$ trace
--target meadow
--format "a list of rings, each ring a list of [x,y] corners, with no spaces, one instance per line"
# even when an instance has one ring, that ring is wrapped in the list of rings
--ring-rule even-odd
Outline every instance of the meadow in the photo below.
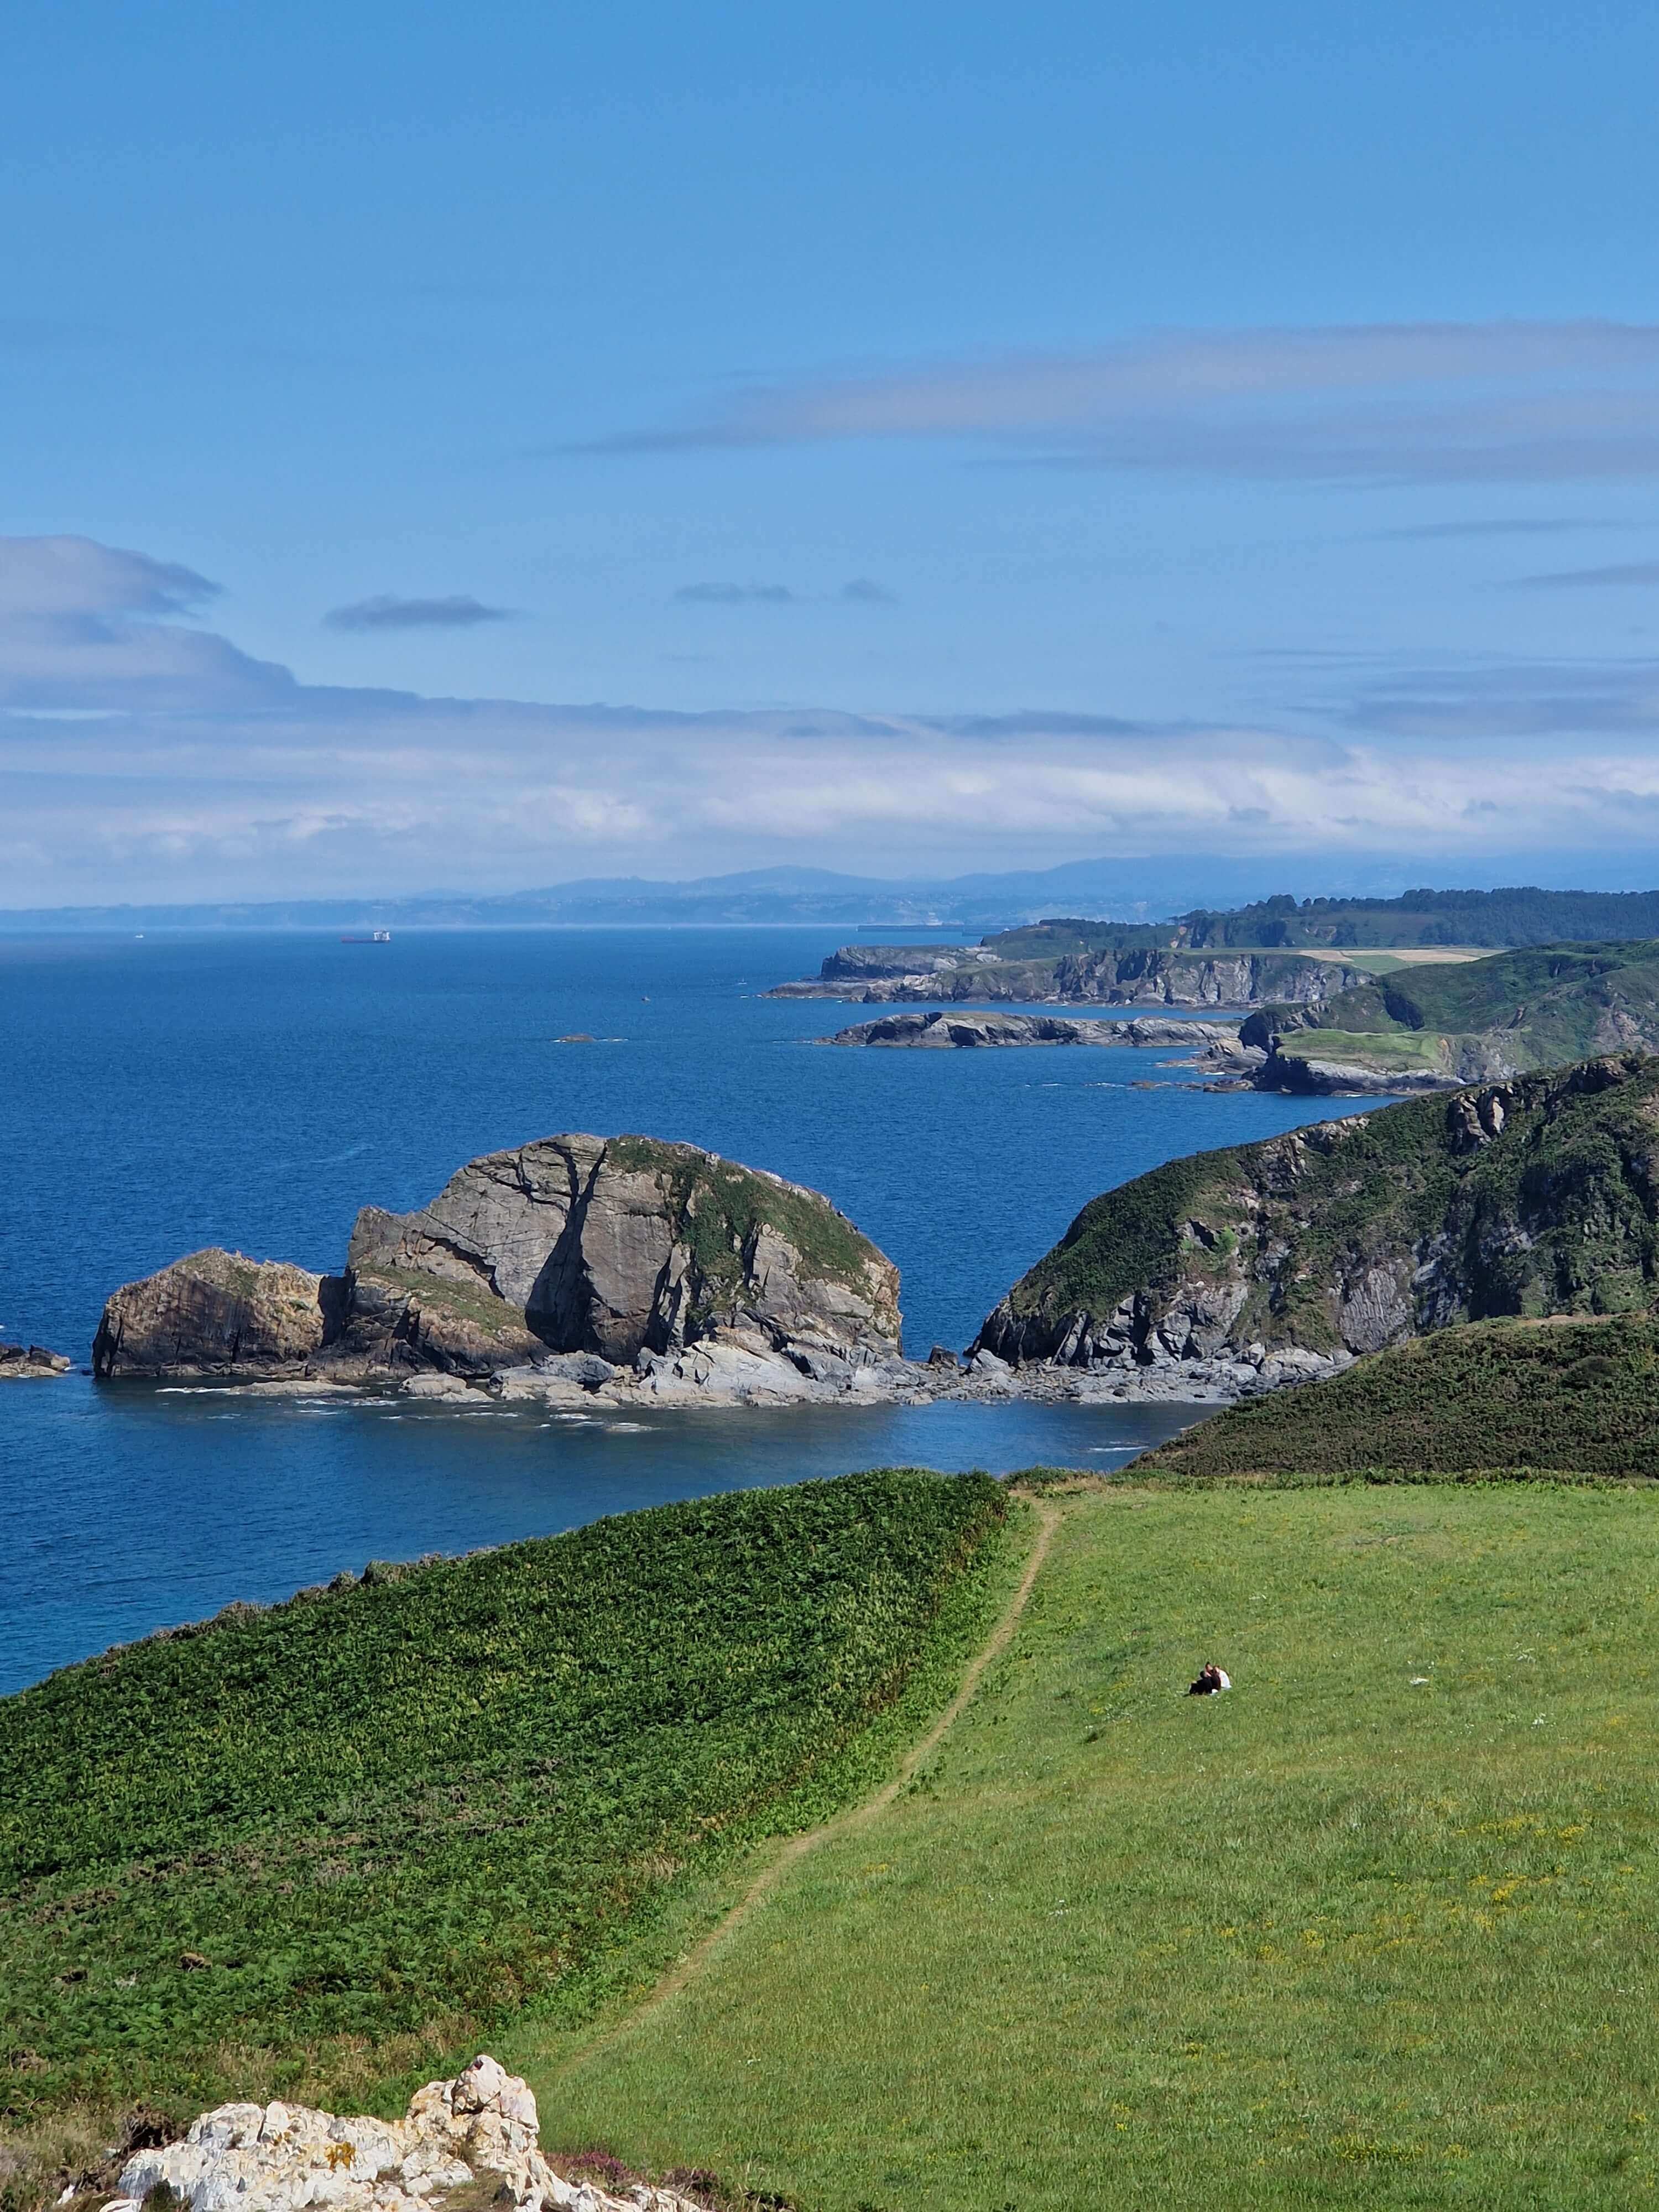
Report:
[[[1616,1484],[1151,1487],[1124,1481],[1057,1484],[1060,1529],[1014,1640],[957,1725],[892,1808],[793,1865],[678,1993],[575,2031],[526,2018],[502,2054],[531,2075],[551,2144],[602,2146],[644,2167],[693,2162],[819,2212],[1071,2212],[1082,2202],[1127,2207],[1610,2207],[1643,2199],[1659,2174],[1659,2027],[1654,2005],[1659,1832],[1651,1765],[1659,1528],[1646,1494]],[[1233,1675],[1231,1695],[1189,1699],[1186,1682],[1212,1656]]]
[[[692,1886],[764,1837],[809,1824],[879,1781],[929,1712],[947,1701],[1001,1601],[1006,1498],[990,1479],[892,1471],[664,1507],[467,1559],[371,1571],[264,1612],[248,1607],[65,1670],[0,1705],[0,2132],[35,2148],[6,2185],[23,2203],[63,2114],[82,2133],[137,2100],[181,2119],[225,2095],[289,2095],[399,2108],[411,2077],[424,2078],[529,2003],[559,2019],[587,2014],[614,1961]]]

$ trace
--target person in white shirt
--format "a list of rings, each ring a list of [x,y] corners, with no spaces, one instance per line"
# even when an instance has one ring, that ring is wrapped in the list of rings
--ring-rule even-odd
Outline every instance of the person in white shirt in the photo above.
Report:
[[[1196,1680],[1189,1686],[1188,1695],[1209,1695],[1229,1690],[1232,1687],[1230,1676],[1213,1662],[1206,1663]]]

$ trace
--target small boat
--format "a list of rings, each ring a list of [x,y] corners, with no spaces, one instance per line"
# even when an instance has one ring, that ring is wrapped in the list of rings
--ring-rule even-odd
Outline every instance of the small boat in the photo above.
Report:
[[[389,944],[392,940],[392,932],[388,929],[377,929],[368,935],[343,935],[339,941],[343,944],[352,945],[370,944]]]

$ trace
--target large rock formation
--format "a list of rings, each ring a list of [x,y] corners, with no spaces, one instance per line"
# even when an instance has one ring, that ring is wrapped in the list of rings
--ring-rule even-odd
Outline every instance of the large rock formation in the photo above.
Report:
[[[566,1136],[477,1160],[460,1170],[428,1208],[401,1217],[368,1208],[359,1215],[349,1247],[353,1334],[365,1323],[372,1338],[426,1347],[434,1364],[447,1364],[453,1347],[441,1332],[450,1313],[507,1338],[506,1358],[483,1351],[485,1362],[514,1364],[528,1335],[537,1350],[588,1353],[617,1364],[720,1337],[754,1352],[873,1361],[898,1354],[898,1271],[822,1196],[771,1175],[738,1166],[694,1147],[637,1138]]]
[[[1310,1127],[1271,1140],[1177,1160],[1096,1200],[987,1319],[974,1347],[1006,1361],[1111,1376],[1127,1391],[1174,1396],[1231,1396],[1324,1374],[1395,1340],[1472,1318],[1632,1310],[1659,1297],[1659,1059],[1607,1059]]]
[[[285,1262],[256,1261],[211,1248],[179,1260],[149,1278],[121,1287],[105,1306],[93,1347],[94,1371],[101,1377],[185,1372],[238,1378],[298,1375],[338,1330],[344,1310],[344,1285]]]
[[[1041,1014],[974,1013],[936,1011],[895,1012],[844,1030],[818,1042],[841,1046],[934,1049],[1066,1045],[1214,1048],[1237,1055],[1237,1030],[1231,1026],[1172,1018],[1139,1017],[1127,1021]]]
[[[640,2184],[623,2197],[558,2173],[540,2150],[537,2103],[526,2083],[482,2053],[453,2081],[432,2081],[416,2093],[402,2121],[346,2117],[281,2102],[228,2104],[204,2113],[191,2124],[183,2142],[138,2151],[121,2171],[120,2191],[104,2212],[139,2212],[152,2191],[164,2185],[188,2212],[301,2212],[309,2206],[337,2212],[439,2212],[457,2194],[468,2210],[488,2201],[511,2212],[699,2212],[675,2190]]]
[[[672,1384],[708,1385],[717,1365],[728,1382],[794,1378],[852,1385],[859,1370],[897,1360],[900,1346],[897,1269],[818,1194],[692,1147],[640,1138],[556,1137],[471,1162],[427,1207],[404,1216],[365,1207],[352,1233],[344,1273],[334,1278],[219,1252],[199,1253],[117,1292],[106,1307],[94,1350],[100,1376],[206,1375],[235,1380],[307,1376],[370,1382],[430,1371],[474,1379],[566,1358],[552,1370],[574,1387],[610,1382],[619,1367]]]
[[[847,947],[827,957],[817,977],[776,986],[767,996],[848,1000],[864,1003],[997,1002],[1211,1007],[1316,1004],[1366,980],[1363,972],[1338,961],[1285,952],[1196,953],[1164,946],[1085,948],[1032,957],[1019,950],[998,950],[999,939],[980,947]]]

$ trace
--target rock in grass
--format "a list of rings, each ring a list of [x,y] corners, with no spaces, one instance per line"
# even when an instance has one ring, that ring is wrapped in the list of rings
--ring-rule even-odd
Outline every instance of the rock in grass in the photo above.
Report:
[[[309,2205],[344,2212],[434,2212],[460,2191],[470,2206],[492,2201],[527,2212],[696,2212],[689,2201],[672,2191],[641,2187],[624,2199],[558,2175],[540,2151],[536,2101],[526,2083],[482,2053],[453,2081],[433,2081],[416,2092],[402,2122],[343,2117],[283,2102],[226,2104],[198,2118],[182,2143],[142,2150],[128,2161],[119,2178],[123,2197],[138,2204],[164,2184],[191,2212],[295,2212]]]

